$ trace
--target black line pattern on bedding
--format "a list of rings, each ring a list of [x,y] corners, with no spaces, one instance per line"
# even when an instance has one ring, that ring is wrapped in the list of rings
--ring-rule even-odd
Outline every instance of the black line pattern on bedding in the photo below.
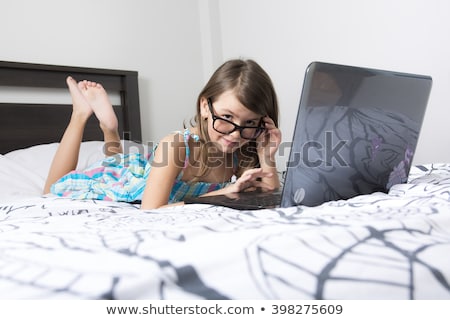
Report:
[[[262,239],[258,244],[251,248],[247,248],[249,261],[252,266],[252,275],[258,275],[261,290],[265,292],[268,299],[288,299],[291,291],[298,291],[306,298],[322,299],[339,297],[339,292],[333,297],[326,289],[334,284],[341,287],[361,286],[367,290],[371,287],[388,287],[399,292],[403,298],[414,298],[414,269],[421,268],[428,271],[437,283],[450,292],[449,284],[442,272],[432,265],[423,260],[420,256],[426,254],[428,249],[432,250],[436,246],[448,244],[448,236],[441,239],[432,224],[425,221],[422,228],[410,228],[401,224],[396,228],[378,230],[369,226],[361,228],[358,232],[345,230],[341,225],[331,225],[326,221],[320,221],[320,230],[315,229],[317,244],[308,242],[309,236],[303,236],[301,232],[276,235]],[[284,242],[298,243],[290,247],[303,250],[301,254],[291,252],[287,255],[278,254],[278,247],[271,248],[278,238],[284,238]],[[345,264],[356,264],[360,270],[373,268],[383,272],[374,272],[369,276],[353,273],[352,268],[346,269]],[[400,239],[408,239],[407,235],[414,235],[417,244],[403,243]],[[319,268],[311,268],[310,259],[315,256],[315,262],[322,260]],[[295,279],[310,279],[309,283],[296,282]],[[281,264],[284,269],[289,269],[289,272],[279,273]],[[328,234],[335,235],[334,239],[330,239]],[[396,273],[400,277],[390,277]],[[348,241],[335,241],[344,238]],[[271,264],[277,267],[268,269]],[[338,229],[336,233],[329,229]],[[328,245],[332,250],[324,249]],[[264,261],[273,260],[270,264]]]
[[[450,246],[450,166],[423,167],[420,175],[407,184],[395,186],[388,195],[382,193],[358,197],[345,201],[331,202],[315,208],[298,207],[255,211],[238,211],[220,207],[193,205],[143,212],[128,204],[97,201],[77,201],[61,198],[36,198],[16,203],[0,204],[0,298],[150,299],[391,299],[450,298],[450,267],[447,256]]]

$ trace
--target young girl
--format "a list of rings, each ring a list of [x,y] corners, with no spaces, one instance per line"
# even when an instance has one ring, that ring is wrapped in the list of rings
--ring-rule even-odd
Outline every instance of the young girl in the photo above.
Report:
[[[276,94],[269,76],[257,63],[251,60],[230,60],[218,68],[199,95],[197,103],[197,115],[190,127],[181,132],[174,132],[163,138],[147,157],[137,154],[122,154],[117,119],[104,89],[100,84],[84,80],[78,83],[71,77],[66,78],[73,102],[72,116],[53,160],[43,192],[80,199],[100,199],[131,202],[142,199],[141,209],[157,208],[169,204],[182,203],[184,197],[240,192],[256,188],[272,190],[280,186],[276,168],[275,155],[281,141],[281,133],[278,127],[278,107]],[[107,156],[112,156],[81,171],[75,171],[85,124],[93,112],[97,117],[104,135]]]

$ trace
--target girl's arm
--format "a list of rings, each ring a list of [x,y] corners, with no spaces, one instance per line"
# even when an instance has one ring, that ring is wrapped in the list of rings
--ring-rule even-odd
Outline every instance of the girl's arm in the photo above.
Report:
[[[151,169],[147,181],[142,200],[141,209],[152,209],[167,205],[174,181],[184,166],[184,162],[186,155],[185,146],[182,135],[176,133],[167,136],[160,141],[155,151]]]
[[[273,173],[269,176],[262,177],[262,181],[266,184],[271,186],[274,190],[280,187],[280,183],[277,171],[277,167],[275,157],[277,151],[281,142],[281,131],[275,125],[272,119],[266,116],[263,120],[266,131],[262,135],[257,138],[257,151],[260,163],[261,170],[266,173]]]

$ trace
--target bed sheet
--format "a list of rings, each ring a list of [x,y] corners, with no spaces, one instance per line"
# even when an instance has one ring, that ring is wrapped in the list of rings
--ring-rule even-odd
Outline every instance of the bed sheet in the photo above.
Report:
[[[37,197],[0,201],[0,298],[7,299],[450,299],[450,181],[450,163],[414,167],[409,183],[394,186],[389,194],[377,193],[329,203],[310,208],[304,206],[251,211],[241,211],[209,205],[189,205],[144,211],[131,204],[101,201],[83,201],[54,197]]]

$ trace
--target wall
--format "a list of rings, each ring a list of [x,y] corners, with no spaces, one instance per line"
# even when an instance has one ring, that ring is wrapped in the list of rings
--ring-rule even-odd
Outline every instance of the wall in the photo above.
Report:
[[[328,0],[302,1],[294,0],[219,0],[222,57],[227,59],[241,56],[257,60],[271,75],[278,93],[281,111],[281,126],[285,142],[292,138],[293,122],[298,106],[305,68],[312,61],[316,60],[414,73],[431,75],[435,79],[414,163],[450,162],[450,138],[448,120],[450,113],[450,62],[450,44],[447,40],[450,29],[450,2],[445,0],[398,0],[394,1]]]
[[[13,1],[2,1],[0,28],[1,41],[0,60],[117,69],[139,70],[140,96],[144,141],[156,140],[170,131],[181,129],[184,119],[189,119],[195,112],[196,97],[203,82],[202,49],[197,1],[173,0],[83,0],[71,1],[49,0],[17,0]]]
[[[156,141],[169,131],[180,129],[184,120],[189,120],[194,113],[197,94],[214,69],[226,59],[238,57],[255,58],[272,77],[279,95],[281,110],[281,127],[285,141],[291,140],[293,127],[292,119],[296,114],[305,67],[313,60],[318,60],[431,75],[435,80],[416,156],[415,163],[450,162],[450,137],[448,133],[450,73],[450,45],[447,40],[450,29],[450,2],[446,0],[380,0],[376,1],[348,0],[317,0],[311,1],[289,0],[82,0],[75,1],[44,0],[2,1],[2,18],[0,22],[1,47],[0,60],[138,70],[144,141]]]

